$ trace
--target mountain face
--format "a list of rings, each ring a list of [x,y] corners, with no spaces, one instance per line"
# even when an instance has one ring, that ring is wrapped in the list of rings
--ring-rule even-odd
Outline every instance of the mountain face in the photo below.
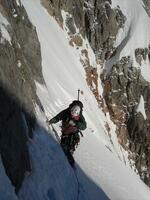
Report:
[[[96,57],[96,65],[90,62],[90,56],[85,48],[81,50],[80,62],[82,63],[86,75],[85,79],[89,87],[98,103],[99,109],[102,109],[105,115],[110,114],[112,122],[117,126],[115,131],[120,144],[128,154],[128,158],[135,167],[142,180],[150,187],[150,137],[149,133],[150,115],[150,108],[149,104],[150,98],[150,84],[143,71],[149,66],[150,52],[150,47],[148,42],[144,48],[142,45],[133,49],[132,53],[128,50],[126,54],[122,54],[123,50],[127,47],[136,30],[135,24],[128,17],[120,5],[113,6],[113,3],[118,1],[104,0],[54,0],[41,0],[41,4],[45,7],[50,15],[56,20],[60,27],[66,31],[69,38],[69,45],[78,49],[83,46],[83,39],[87,39]],[[31,164],[27,144],[27,139],[32,138],[36,122],[35,115],[35,103],[41,107],[40,101],[37,95],[35,81],[43,84],[41,49],[36,29],[28,18],[27,13],[21,1],[17,0],[0,0],[0,83],[1,81],[0,90],[0,147],[2,160],[5,171],[12,183],[18,191],[24,179],[26,171],[31,171]],[[143,0],[143,9],[148,17],[150,14],[150,6],[149,1]],[[117,43],[119,33],[125,33],[127,23],[129,23],[129,27],[124,37]],[[112,142],[111,127],[107,122],[107,132]],[[101,94],[99,90],[99,82],[102,81],[103,90]],[[67,13],[66,18],[64,18],[63,11]],[[66,27],[62,26],[65,22]]]
[[[150,138],[149,134],[150,114],[149,110],[150,110],[149,104],[150,98],[150,85],[141,72],[143,62],[149,61],[150,53],[149,43],[143,48],[138,48],[134,49],[135,62],[134,64],[130,53],[125,56],[119,57],[119,54],[129,41],[130,35],[130,29],[128,30],[127,35],[118,46],[115,45],[117,37],[119,31],[124,29],[125,25],[129,18],[124,14],[119,5],[113,9],[111,0],[102,0],[72,1],[68,0],[49,1],[43,0],[42,2],[52,16],[53,16],[62,27],[63,21],[61,10],[64,10],[69,13],[65,20],[68,28],[68,34],[70,37],[70,44],[78,46],[82,45],[82,41],[80,34],[85,38],[87,38],[95,54],[98,64],[100,63],[103,67],[99,78],[97,67],[89,65],[89,62],[83,63],[87,76],[87,82],[96,98],[100,106],[105,112],[109,112],[111,116],[111,120],[116,124],[116,133],[118,138],[118,142],[122,145],[123,148],[129,152],[129,159],[133,160],[141,178],[147,185],[150,185]],[[103,96],[100,95],[97,88],[98,83],[98,79],[101,79],[103,86]],[[149,15],[150,6],[149,1],[143,0],[145,12]],[[143,101],[143,108],[145,111],[145,117],[140,109],[142,103]],[[92,85],[92,80],[96,86],[96,89]],[[80,35],[76,31],[76,26],[79,30]],[[86,51],[83,54],[88,58]],[[111,131],[108,124],[108,132]]]
[[[123,14],[121,10],[119,8],[113,9],[111,9],[111,0],[106,0],[99,1],[95,0],[79,1],[62,1],[50,1],[42,0],[43,4],[48,8],[49,8],[50,13],[56,17],[56,21],[57,19],[61,25],[62,23],[62,19],[61,12],[60,12],[62,9],[66,11],[72,15],[68,16],[66,20],[67,25],[69,29],[69,34],[73,37],[77,37],[76,32],[74,25],[74,24],[79,28],[80,32],[83,36],[88,38],[90,44],[96,55],[97,61],[103,61],[108,58],[113,54],[115,50],[113,46],[115,39],[119,29],[122,28],[125,22],[126,18]]]
[[[34,79],[40,81],[38,82],[43,82],[41,70],[41,63],[40,46],[35,29],[31,23],[28,18],[25,10],[19,2],[2,0],[0,3],[0,63],[0,128],[0,145],[2,161],[5,168],[6,173],[15,187],[17,192],[20,187],[26,171],[31,172],[31,167],[30,160],[27,146],[27,142],[28,138],[33,136],[32,132],[34,128],[35,121],[34,112],[34,103],[39,101],[36,94],[36,90],[35,86]]]

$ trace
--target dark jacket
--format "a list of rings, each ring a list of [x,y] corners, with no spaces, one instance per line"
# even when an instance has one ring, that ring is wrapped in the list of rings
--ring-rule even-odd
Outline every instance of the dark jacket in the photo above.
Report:
[[[87,126],[85,119],[82,114],[81,112],[80,115],[79,120],[76,120],[72,118],[70,110],[70,107],[62,111],[49,121],[51,122],[49,123],[56,123],[61,120],[62,122],[62,134],[67,134],[79,132],[81,130],[85,130]]]

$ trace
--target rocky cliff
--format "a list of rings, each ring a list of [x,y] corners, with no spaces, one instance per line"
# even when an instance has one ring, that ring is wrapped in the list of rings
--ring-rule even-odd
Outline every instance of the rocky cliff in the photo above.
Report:
[[[81,60],[87,74],[87,82],[98,101],[100,107],[102,107],[105,112],[109,112],[112,120],[116,126],[116,132],[119,142],[125,150],[127,150],[129,154],[129,159],[133,161],[141,178],[146,184],[150,186],[150,150],[149,123],[150,119],[149,106],[150,97],[149,93],[150,89],[150,83],[144,79],[141,73],[140,67],[136,69],[130,56],[123,57],[118,60],[117,56],[128,41],[130,33],[130,31],[120,46],[114,46],[119,30],[123,28],[127,19],[125,15],[121,10],[119,6],[113,9],[111,5],[112,4],[111,0],[79,0],[75,1],[65,0],[42,0],[42,2],[52,16],[53,15],[62,28],[63,20],[61,9],[68,13],[69,13],[65,23],[66,23],[69,30],[68,32],[72,46],[74,42],[78,46],[82,46],[82,40],[76,30],[76,26],[84,38],[87,38],[96,56],[97,64],[100,63],[103,69],[100,76],[97,71],[97,67],[90,66],[88,62],[86,64]],[[143,61],[150,58],[150,50],[146,46],[145,50],[140,48],[135,49],[135,55],[136,61],[141,67]],[[99,93],[97,87],[99,77],[102,80],[104,92],[103,93],[103,98]],[[149,15],[150,6],[149,1],[143,0],[145,6],[145,10]],[[145,116],[138,110],[142,101],[145,111]],[[105,63],[113,58],[113,64],[110,65]],[[88,60],[88,56],[86,51],[82,52]],[[92,82],[94,82],[96,89],[92,88]],[[107,127],[109,133],[111,132],[109,127]]]
[[[19,1],[9,0],[0,0],[0,20],[1,18],[0,27],[0,148],[2,160],[5,168],[6,173],[18,192],[26,172],[30,172],[32,168],[28,151],[27,144],[28,138],[32,138],[35,124],[34,109],[34,103],[38,103],[39,101],[36,95],[35,81],[43,82],[41,70],[41,61],[40,46],[35,29],[28,18],[25,10]]]

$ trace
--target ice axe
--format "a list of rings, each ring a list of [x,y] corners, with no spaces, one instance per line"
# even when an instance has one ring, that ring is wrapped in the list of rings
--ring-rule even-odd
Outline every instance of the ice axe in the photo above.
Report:
[[[79,101],[80,89],[78,89],[78,93],[77,100]],[[83,137],[84,137],[82,132],[79,130],[80,135]]]
[[[78,93],[77,100],[79,100],[80,90],[81,89],[78,89]]]

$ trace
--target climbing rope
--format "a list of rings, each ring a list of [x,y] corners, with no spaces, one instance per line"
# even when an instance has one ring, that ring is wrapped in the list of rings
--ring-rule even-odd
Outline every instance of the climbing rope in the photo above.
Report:
[[[52,124],[51,123],[52,131],[53,131],[58,142],[60,144],[61,139],[60,138],[60,137]]]
[[[77,200],[79,200],[79,196],[81,189],[84,193],[85,191],[83,187],[79,181],[76,171],[77,171],[77,168],[73,168],[74,174],[75,175],[78,186],[77,193]]]

